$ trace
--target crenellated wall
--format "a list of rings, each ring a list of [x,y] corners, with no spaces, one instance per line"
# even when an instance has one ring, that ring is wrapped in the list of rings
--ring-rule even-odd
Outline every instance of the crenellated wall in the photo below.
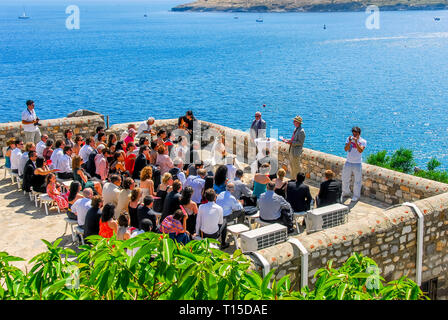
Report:
[[[396,280],[405,275],[415,280],[416,274],[417,232],[417,217],[410,207],[402,205],[353,223],[349,220],[347,224],[310,234],[303,234],[293,237],[300,241],[309,253],[308,264],[308,283],[311,288],[315,282],[314,275],[319,268],[324,267],[329,260],[333,260],[335,268],[339,268],[353,252],[361,253],[373,259],[377,262],[382,276],[388,281]],[[422,275],[422,282],[438,277],[437,299],[448,299],[448,251],[447,247],[448,233],[448,193],[414,202],[424,215],[423,260]],[[295,287],[299,287],[301,272],[301,260],[303,256],[293,244],[287,242],[256,252],[265,258],[271,268],[277,268],[276,276],[280,278],[288,273]],[[261,269],[261,262],[256,262],[255,268]]]
[[[448,264],[448,185],[366,164],[363,164],[363,185],[362,194],[389,204],[397,206],[367,214],[361,219],[349,219],[347,224],[310,234],[303,233],[294,237],[301,242],[309,253],[308,268],[308,284],[312,287],[316,279],[312,278],[318,269],[325,266],[330,259],[334,261],[334,267],[338,267],[354,252],[359,252],[372,258],[378,263],[381,273],[388,282],[406,275],[415,280],[417,252],[417,216],[411,208],[401,204],[405,202],[414,202],[424,215],[423,260],[422,281],[438,278],[438,289],[437,294],[439,299],[448,299],[448,284],[447,280]],[[213,136],[226,135],[226,151],[236,154],[241,161],[248,163],[255,155],[255,147],[251,141],[248,133],[208,122],[202,121],[198,124],[202,134],[194,138],[200,140],[203,147],[209,146]],[[289,242],[285,242],[256,252],[268,262],[270,268],[277,268],[276,275],[279,279],[284,275],[289,274],[294,285],[298,288],[302,271],[301,263],[303,255],[295,245]],[[340,180],[343,166],[345,162],[344,158],[305,148],[301,164],[309,179],[318,183],[322,181],[325,169],[332,169]],[[101,116],[86,116],[86,117],[43,120],[41,130],[53,136],[61,137],[63,130],[69,127],[74,129],[75,134],[89,135],[94,133],[96,126],[105,124]],[[21,134],[21,123],[0,124],[0,140],[3,144],[7,137]],[[177,129],[177,119],[164,119],[155,121],[154,129],[163,128],[170,131]],[[278,157],[280,165],[288,165],[288,145],[279,142]],[[119,135],[127,128],[128,123],[111,126],[107,132],[113,132]],[[257,258],[253,258],[253,268],[261,271],[262,265]],[[133,122],[138,127],[141,122]]]

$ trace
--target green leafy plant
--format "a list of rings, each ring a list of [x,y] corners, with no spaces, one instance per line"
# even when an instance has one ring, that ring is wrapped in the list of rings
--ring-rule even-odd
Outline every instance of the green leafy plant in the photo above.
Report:
[[[413,170],[416,164],[414,160],[413,154],[412,150],[403,148],[399,148],[401,149],[396,150],[390,159],[389,164],[392,169],[406,173],[411,173]]]
[[[92,236],[88,238],[93,246],[83,245],[80,253],[59,247],[60,239],[52,244],[44,240],[48,250],[31,259],[30,263],[34,264],[29,272],[25,273],[9,263],[24,260],[0,251],[0,299],[5,300],[39,299],[44,300],[172,300],[261,300],[293,299],[306,300],[329,299],[335,300],[366,299],[423,299],[424,297],[419,287],[409,279],[403,278],[385,285],[375,268],[376,263],[369,258],[354,253],[339,269],[332,268],[332,262],[316,272],[317,282],[313,291],[306,287],[299,291],[294,291],[288,274],[280,279],[274,279],[274,268],[264,277],[249,269],[250,260],[238,249],[231,255],[210,246],[217,240],[206,239],[199,241],[191,241],[186,246],[173,241],[166,235],[151,233],[145,233],[125,241]]]
[[[387,151],[385,150],[383,150],[376,153],[370,154],[367,158],[367,163],[369,164],[387,168],[389,165],[390,157],[387,156]]]
[[[441,162],[439,161],[434,157],[430,159],[427,164],[427,170],[430,171],[434,171],[437,167],[441,166]]]

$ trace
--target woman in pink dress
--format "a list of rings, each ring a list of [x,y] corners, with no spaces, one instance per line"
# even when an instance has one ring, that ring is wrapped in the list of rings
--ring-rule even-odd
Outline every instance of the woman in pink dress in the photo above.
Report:
[[[46,189],[48,196],[56,202],[59,208],[63,211],[65,211],[68,207],[69,206],[68,202],[64,196],[61,192],[61,186],[57,184],[55,174],[51,173],[49,174],[48,174],[46,179],[47,185]]]
[[[169,156],[170,155],[165,154],[166,148],[165,146],[159,146],[158,150],[157,151],[158,153],[156,162],[156,166],[160,166],[160,171],[161,175],[162,175],[167,172],[172,168],[174,167],[174,166],[173,162]]]

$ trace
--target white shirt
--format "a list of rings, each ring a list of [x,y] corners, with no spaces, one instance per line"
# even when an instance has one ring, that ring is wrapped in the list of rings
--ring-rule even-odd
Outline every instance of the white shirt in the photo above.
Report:
[[[145,122],[141,123],[138,129],[137,137],[138,136],[140,136],[142,134],[148,135],[150,133],[144,133],[144,131],[150,131],[152,128],[152,126],[147,124],[147,121],[143,121]]]
[[[141,234],[145,232],[146,231],[142,230],[139,229],[131,233],[130,239],[131,238],[134,238]],[[134,256],[140,248],[141,247],[136,247],[138,248],[131,249],[127,249],[127,254],[130,256]]]
[[[202,192],[206,181],[199,176],[190,175],[186,180],[184,187],[191,186],[194,190],[192,195],[191,200],[198,204],[201,202],[202,198]]]
[[[121,134],[120,136],[120,140],[123,141],[124,141],[124,140],[128,135],[128,130],[124,130]]]
[[[11,164],[11,170],[17,170],[19,167],[20,159],[22,155],[21,149],[19,148],[14,148],[16,149],[12,150],[10,158]]]
[[[27,121],[33,121],[37,119],[37,116],[34,109],[30,111],[27,107],[22,113],[22,120]],[[36,126],[32,123],[30,124],[23,124],[23,130],[26,132],[34,132],[39,130],[38,126]]]
[[[62,157],[63,153],[63,150],[60,148],[58,148],[54,150],[50,158],[51,162],[52,162],[50,168],[53,169],[60,169],[59,166],[58,162],[60,157]]]
[[[24,152],[21,156],[19,161],[18,172],[19,176],[23,175],[24,170],[26,163],[27,162],[29,158],[28,156],[28,152]]]
[[[36,152],[38,156],[39,157],[43,157],[43,152],[46,147],[46,143],[41,140],[41,141],[38,142],[36,146]]]
[[[200,235],[200,231],[207,234],[212,234],[216,233],[219,229],[218,225],[223,224],[223,211],[222,207],[218,205],[214,202],[208,202],[208,203],[200,205],[198,211],[196,225],[196,234]]]
[[[362,153],[361,153],[358,151],[354,142],[351,142],[349,152],[348,150],[347,158],[347,162],[356,164],[361,163],[362,163]],[[364,147],[365,149],[366,145],[366,140],[362,139],[364,138],[359,137],[358,142],[359,145]],[[349,142],[349,138],[347,138],[346,141],[347,144]]]
[[[181,172],[177,173],[177,176],[179,180],[182,184],[183,185],[184,185],[186,181],[186,177],[184,172],[183,171],[179,171]]]
[[[228,164],[226,165],[227,169],[227,178],[230,180],[228,181],[233,180],[234,180],[237,169],[233,164]]]
[[[118,197],[120,193],[120,191],[119,187],[114,184],[110,182],[106,182],[108,183],[105,183],[103,188],[102,195],[104,204],[113,203],[116,207],[118,203]]]
[[[243,209],[243,207],[239,201],[228,191],[222,191],[218,196],[216,200],[216,204],[217,204],[223,208],[223,215],[224,217],[229,215],[234,211]]]
[[[64,173],[68,173],[72,172],[72,161],[71,157],[66,154],[63,154],[62,156],[58,158],[58,169],[60,169],[60,171],[58,172]]]
[[[86,216],[87,212],[91,207],[91,199],[87,198],[82,198],[75,201],[75,202],[71,207],[71,211],[75,214],[77,215],[77,219],[79,227],[80,226],[84,226]]]
[[[86,144],[80,149],[79,154],[83,160],[83,161],[85,164],[88,160],[88,158],[91,153],[94,150],[90,145]]]

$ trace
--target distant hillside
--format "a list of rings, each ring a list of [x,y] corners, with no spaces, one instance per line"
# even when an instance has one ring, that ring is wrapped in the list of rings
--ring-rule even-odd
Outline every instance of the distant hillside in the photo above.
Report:
[[[217,11],[240,12],[300,12],[347,11],[359,11],[364,10],[369,5],[377,5],[382,10],[437,10],[448,9],[448,0],[387,0],[359,1],[337,0],[238,0],[197,0],[197,1],[177,6],[171,9],[174,11]]]

